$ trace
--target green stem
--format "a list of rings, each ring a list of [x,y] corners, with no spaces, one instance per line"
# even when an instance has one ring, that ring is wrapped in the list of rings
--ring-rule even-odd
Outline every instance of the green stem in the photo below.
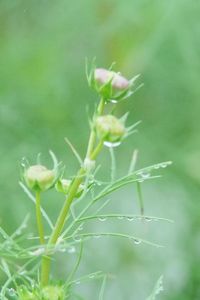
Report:
[[[95,115],[94,114],[92,127],[91,131],[88,144],[87,152],[86,157],[89,158],[93,150],[95,144],[96,136],[94,125],[95,119],[96,117],[97,116],[102,115],[104,109],[105,101],[102,97],[99,104],[99,105],[97,109],[97,112],[95,117]]]
[[[140,210],[141,215],[143,216],[144,214],[144,203],[142,194],[141,185],[139,182],[136,182],[137,191],[138,195]]]
[[[36,217],[38,230],[40,241],[41,244],[45,244],[44,234],[44,230],[42,221],[41,206],[41,200],[40,195],[41,195],[40,191],[37,191],[36,194]]]
[[[57,221],[51,235],[49,240],[48,245],[49,246],[55,245],[61,233],[65,223],[66,218],[69,212],[71,204],[74,199],[76,195],[76,193],[83,179],[86,174],[86,171],[84,167],[81,167],[81,168],[78,172],[70,188],[68,196],[65,201],[63,206],[57,219]],[[88,144],[86,158],[89,158],[94,161],[101,150],[103,145],[103,141],[100,141],[96,148],[94,150],[94,147],[96,139],[96,135],[95,130],[93,125],[91,132]],[[47,252],[47,254],[46,255],[42,257],[41,274],[41,284],[44,286],[48,284],[49,278],[51,259]],[[97,109],[97,116],[102,114],[104,108],[105,100],[102,98]],[[95,118],[94,116],[93,120],[94,122]]]
[[[101,140],[96,147],[92,153],[91,152],[90,158],[91,160],[95,160],[98,155],[102,149],[103,145],[103,140]]]

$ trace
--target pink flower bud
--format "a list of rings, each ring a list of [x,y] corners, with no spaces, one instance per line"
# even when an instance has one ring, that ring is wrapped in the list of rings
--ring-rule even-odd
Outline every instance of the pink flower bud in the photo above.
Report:
[[[129,81],[124,77],[120,75],[120,74],[113,71],[108,70],[101,68],[97,68],[96,70],[95,68],[95,72],[94,76],[96,81],[99,85],[103,85],[109,83],[107,82],[111,81],[112,88],[119,91],[127,89],[129,86]]]

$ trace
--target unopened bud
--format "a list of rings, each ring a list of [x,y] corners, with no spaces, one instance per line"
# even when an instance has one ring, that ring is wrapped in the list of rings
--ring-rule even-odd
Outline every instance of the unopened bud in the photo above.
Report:
[[[41,165],[34,165],[25,170],[24,177],[28,187],[31,189],[35,190],[44,191],[50,188],[53,184],[55,178],[55,174],[53,170],[48,170],[45,166]]]
[[[70,187],[72,183],[72,180],[65,179],[61,179],[57,181],[56,185],[56,189],[57,191],[65,194],[66,196],[69,193]],[[80,184],[75,197],[78,198],[82,195],[84,189],[84,185],[82,184]]]
[[[100,139],[102,139],[107,142],[113,143],[120,142],[126,133],[126,129],[122,121],[116,118],[115,116],[111,115],[104,115],[106,116],[101,116],[97,117],[96,122],[96,127],[97,133]]]
[[[96,82],[100,85],[104,85],[111,81],[111,84],[113,88],[120,91],[128,88],[129,86],[129,81],[124,77],[120,75],[120,74],[113,71],[108,70],[101,68],[97,68],[95,71],[95,78]]]
[[[124,77],[118,73],[114,72],[115,71],[107,70],[102,68],[98,68],[94,70],[93,80],[95,89],[96,89],[99,94],[107,101],[115,102],[122,99],[128,94],[130,86],[131,86],[130,82]]]

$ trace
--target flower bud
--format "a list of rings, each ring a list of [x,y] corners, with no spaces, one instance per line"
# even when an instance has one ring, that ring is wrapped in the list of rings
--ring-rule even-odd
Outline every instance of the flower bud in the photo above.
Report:
[[[45,166],[41,165],[34,165],[25,170],[24,176],[27,186],[31,189],[35,190],[44,191],[48,189],[53,185],[55,178],[55,172],[52,170],[48,170]]]
[[[139,75],[134,76],[134,77],[129,80],[123,76],[118,72],[114,72],[111,65],[110,69],[99,68],[96,68],[95,61],[93,59],[90,70],[89,71],[87,63],[86,65],[86,73],[89,86],[96,90],[99,95],[103,98],[105,102],[111,102],[115,103],[124,99],[125,99],[133,94],[134,90],[133,89],[136,80],[138,79]],[[135,90],[139,88],[142,85],[138,86]]]
[[[105,142],[114,143],[120,142],[125,135],[126,133],[126,129],[122,121],[116,118],[115,116],[111,115],[103,115],[105,116],[101,116],[97,117],[96,122],[96,127],[97,133],[100,139],[103,139]]]
[[[113,71],[108,70],[101,68],[97,68],[95,71],[94,76],[97,83],[98,84],[101,86],[106,84],[110,81],[111,81],[111,85],[113,89],[120,91],[128,88],[129,86],[129,81],[124,77],[120,75],[120,74]]]
[[[120,74],[110,70],[107,70],[102,68],[98,68],[94,70],[94,78],[93,80],[95,84],[95,88],[100,95],[107,101],[115,102],[119,100],[123,99],[129,90],[130,83],[129,82],[126,78],[120,75]]]
[[[64,300],[65,296],[65,294],[64,290],[62,286],[47,286],[42,289],[42,299],[45,300]]]
[[[66,196],[69,192],[69,190],[72,183],[72,180],[65,179],[61,179],[57,181],[56,185],[56,189],[57,191],[65,194]],[[81,196],[84,190],[84,185],[82,184],[80,184],[75,197],[78,198]]]

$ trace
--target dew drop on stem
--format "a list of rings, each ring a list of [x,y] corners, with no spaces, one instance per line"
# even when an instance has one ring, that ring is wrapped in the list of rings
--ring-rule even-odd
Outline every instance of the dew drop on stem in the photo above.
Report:
[[[100,237],[100,235],[96,234],[98,235],[94,235],[94,238],[99,239]]]
[[[114,104],[116,104],[118,101],[114,99],[109,99],[109,103],[110,102]]]
[[[73,238],[75,242],[80,242],[81,241],[81,237],[80,236],[76,236]]]
[[[78,227],[78,231],[82,231],[83,229],[83,225],[81,225]]]
[[[149,178],[151,174],[146,172],[147,173],[141,173],[140,176],[144,179],[148,179]]]
[[[134,219],[135,218],[130,216],[128,217],[127,218],[128,221],[133,221]]]
[[[122,142],[117,142],[113,143],[106,141],[105,140],[104,144],[106,147],[111,148],[119,146],[121,143]]]
[[[140,179],[136,180],[140,183],[144,182],[144,179],[142,178]]]
[[[106,221],[106,217],[99,217],[98,220],[102,222]]]
[[[141,240],[137,239],[133,239],[134,244],[138,244],[137,245],[141,243]]]
[[[11,289],[8,289],[8,293],[10,297],[12,297],[16,296],[16,292],[13,288],[9,288]]]
[[[68,253],[70,253],[71,254],[76,252],[75,246],[74,248],[73,246],[68,248]]]

